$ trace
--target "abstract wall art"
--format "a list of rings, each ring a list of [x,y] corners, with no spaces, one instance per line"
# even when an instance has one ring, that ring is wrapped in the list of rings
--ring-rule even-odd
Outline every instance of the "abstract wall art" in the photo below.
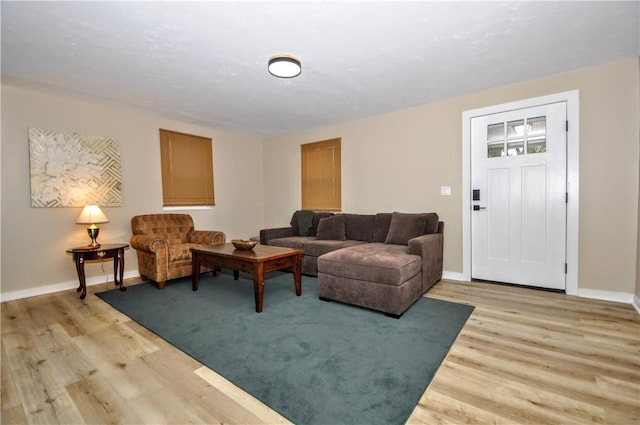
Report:
[[[31,187],[31,207],[75,207],[95,204],[108,207],[122,205],[120,145],[118,140],[107,137],[90,137],[70,132],[29,128],[30,177]]]

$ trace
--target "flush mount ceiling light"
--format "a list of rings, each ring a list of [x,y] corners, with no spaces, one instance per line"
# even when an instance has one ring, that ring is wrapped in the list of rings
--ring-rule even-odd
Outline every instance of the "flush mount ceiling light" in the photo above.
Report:
[[[293,78],[297,76],[301,73],[301,63],[299,58],[293,55],[287,54],[280,54],[272,56],[269,60],[268,65],[269,73],[280,78]]]

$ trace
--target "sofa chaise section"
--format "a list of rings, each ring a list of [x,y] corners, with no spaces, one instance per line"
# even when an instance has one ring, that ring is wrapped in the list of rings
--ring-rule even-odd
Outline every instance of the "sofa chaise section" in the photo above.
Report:
[[[304,212],[306,223],[312,223],[307,230],[296,228],[298,211],[293,215],[290,227],[260,230],[261,243],[304,250],[302,270],[305,274],[318,276],[318,287],[320,299],[339,301],[381,311],[397,318],[442,277],[444,223],[440,222],[436,213],[409,214],[405,213],[351,214],[314,213]]]
[[[431,287],[441,279],[442,273],[443,234],[444,224],[440,221],[437,233],[422,235],[408,240],[406,245],[382,243],[377,242],[334,251],[318,258],[318,292],[321,299],[338,301],[371,309],[381,311],[390,316],[398,318]]]

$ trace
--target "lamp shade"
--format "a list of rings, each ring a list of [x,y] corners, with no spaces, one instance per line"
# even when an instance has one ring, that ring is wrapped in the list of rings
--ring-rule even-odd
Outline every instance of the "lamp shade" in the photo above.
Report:
[[[293,78],[297,76],[301,73],[301,64],[300,59],[293,55],[285,54],[281,54],[270,57],[268,64],[268,70],[273,75],[280,78]]]
[[[76,221],[77,224],[90,224],[105,223],[110,222],[106,216],[97,205],[86,205],[80,215]]]

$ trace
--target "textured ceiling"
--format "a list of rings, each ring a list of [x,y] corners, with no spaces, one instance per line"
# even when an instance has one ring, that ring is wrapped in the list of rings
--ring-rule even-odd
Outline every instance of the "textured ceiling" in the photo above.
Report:
[[[639,1],[613,2],[485,2],[353,1],[241,2],[13,2],[1,1],[2,83],[128,105],[157,115],[228,131],[261,136],[279,135],[387,112],[489,88],[624,58],[640,56],[640,5]],[[292,53],[302,58],[303,74],[292,80],[277,79],[267,72],[267,60],[275,53]]]

